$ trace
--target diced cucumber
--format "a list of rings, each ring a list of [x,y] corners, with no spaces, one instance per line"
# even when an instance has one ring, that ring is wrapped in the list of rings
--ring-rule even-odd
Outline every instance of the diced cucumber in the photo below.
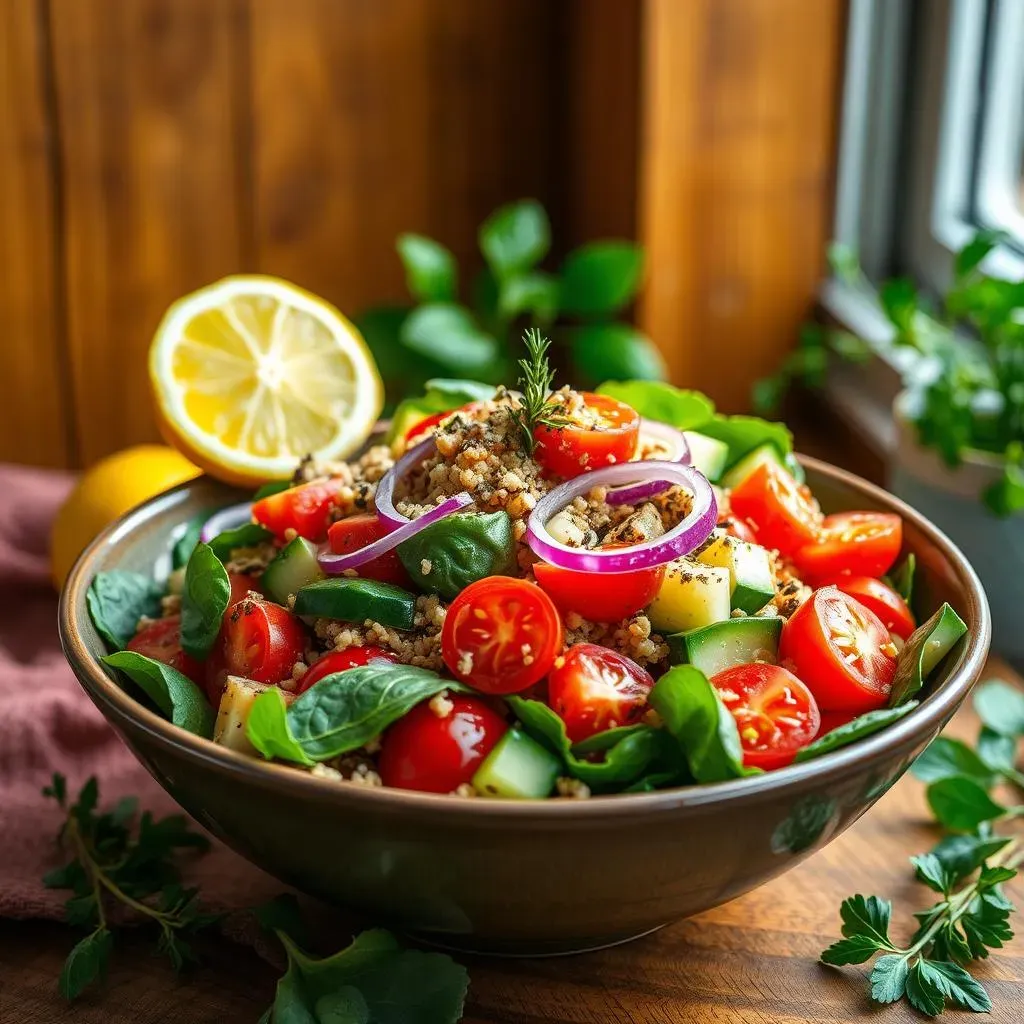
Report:
[[[679,559],[669,564],[659,592],[649,607],[647,614],[653,626],[660,631],[676,632],[697,628],[728,619],[730,615],[730,576],[728,570],[720,567],[708,566],[683,559]]]
[[[728,444],[720,440],[712,438],[694,431],[682,431],[689,447],[691,456],[691,465],[704,474],[710,482],[717,482],[726,466],[729,452]]]
[[[472,785],[482,797],[517,799],[541,799],[549,796],[562,769],[561,761],[550,751],[518,729],[509,729],[489,753],[472,778]]]
[[[943,608],[941,617],[925,643],[921,658],[922,679],[926,678],[953,646],[967,631],[967,625],[947,603]]]
[[[789,471],[783,454],[771,442],[766,442],[745,455],[732,465],[721,477],[720,483],[729,489],[733,489],[740,485],[745,479],[765,462],[773,462]]]
[[[322,617],[352,622],[372,621],[404,630],[412,629],[415,605],[414,595],[394,585],[356,577],[335,577],[314,582],[297,591],[294,609],[296,615]]]
[[[698,629],[671,635],[667,639],[672,664],[689,663],[700,669],[709,677],[732,666],[761,661],[776,661],[783,620],[779,616],[763,617],[748,617],[734,618]]]
[[[710,540],[693,555],[702,564],[717,566],[727,569],[730,575],[731,607],[752,614],[765,606],[775,595],[775,588],[772,576],[770,555],[765,548],[737,539],[717,529]]]
[[[268,596],[278,603],[285,605],[289,595],[294,594],[307,585],[323,578],[324,574],[317,561],[317,545],[302,537],[296,537],[286,545],[268,565],[262,576],[262,585]]]

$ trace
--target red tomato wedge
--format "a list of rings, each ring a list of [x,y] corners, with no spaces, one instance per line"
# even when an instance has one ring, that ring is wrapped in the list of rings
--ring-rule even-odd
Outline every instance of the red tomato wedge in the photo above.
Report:
[[[384,536],[387,532],[378,517],[371,513],[360,513],[337,521],[331,525],[328,531],[329,546],[335,554],[347,554],[358,550]],[[356,573],[362,577],[409,587],[409,577],[400,560],[396,548],[357,568]]]
[[[898,593],[882,581],[869,576],[839,576],[832,582],[839,590],[858,601],[864,606],[874,612],[891,634],[906,640],[916,627],[915,619],[908,605]]]
[[[360,646],[348,648],[342,651],[334,651],[326,654],[316,661],[302,676],[296,689],[296,693],[303,693],[326,676],[347,670],[354,667],[364,666],[374,661],[395,662],[399,659],[396,655],[382,648],[373,646]]]
[[[588,411],[596,417],[593,426],[538,427],[533,431],[536,444],[535,459],[550,473],[567,479],[590,470],[630,460],[636,452],[639,437],[640,417],[633,408],[609,396],[583,392],[584,401]]]
[[[293,665],[303,656],[306,640],[305,630],[298,618],[282,606],[254,598],[245,598],[230,608],[221,632],[220,653],[224,671],[228,674],[241,676],[258,682],[277,683],[291,676]]]
[[[822,710],[862,712],[882,707],[886,702],[896,668],[896,651],[886,628],[875,614],[855,599],[830,586],[817,590],[783,626],[779,652],[780,662],[791,666],[799,677],[806,682]]]
[[[135,652],[172,667],[202,687],[204,681],[204,668],[202,664],[183,651],[180,641],[181,616],[175,615],[156,620],[143,627],[126,645],[127,650]]]
[[[651,603],[657,594],[665,575],[665,566],[631,572],[598,574],[567,569],[543,563],[538,563],[532,568],[538,583],[562,611],[578,613],[589,620],[599,622],[616,622],[631,616]]]
[[[279,540],[286,540],[287,530],[293,530],[300,536],[314,542],[322,542],[326,537],[340,491],[345,485],[340,480],[332,479],[299,485],[266,497],[254,503],[252,507],[253,519],[273,532]]]
[[[752,528],[758,544],[788,555],[816,540],[821,513],[806,487],[801,486],[785,469],[773,462],[765,462],[744,479],[729,495],[732,512]]]
[[[805,684],[785,668],[775,665],[752,663],[732,667],[713,676],[710,681],[735,719],[743,751],[744,765],[770,770],[790,764],[798,750],[810,743],[818,733],[821,717],[815,698]]]
[[[565,722],[567,735],[574,744],[600,732],[636,722],[644,712],[654,680],[648,672],[630,659],[605,647],[594,644],[583,643],[571,646],[563,656],[557,659],[548,679],[548,695],[550,706]]]
[[[877,512],[847,512],[825,516],[816,539],[803,545],[792,555],[795,565],[804,578],[812,583],[835,579],[841,575],[878,577],[888,572],[898,557],[902,543],[902,519],[898,514]]]
[[[457,596],[447,611],[442,631],[442,656],[449,670],[459,679],[484,693],[499,694],[520,692],[540,681],[548,672],[563,644],[562,623],[551,598],[537,586],[521,579],[493,576],[472,583]]]
[[[454,694],[447,698],[452,707],[442,717],[429,702],[420,704],[390,727],[382,738],[378,767],[384,785],[427,792],[450,793],[471,780],[479,765],[508,729],[506,721],[481,699]]]

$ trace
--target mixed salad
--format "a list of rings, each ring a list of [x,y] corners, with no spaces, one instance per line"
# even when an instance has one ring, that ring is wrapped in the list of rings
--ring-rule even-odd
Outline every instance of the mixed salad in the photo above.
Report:
[[[89,612],[112,652],[104,660],[176,724],[233,749],[343,782],[485,798],[586,797],[732,779],[806,760],[879,730],[911,710],[929,674],[967,630],[947,604],[919,626],[912,609],[913,555],[901,559],[902,523],[897,515],[873,510],[823,514],[807,486],[785,427],[753,418],[721,416],[701,394],[647,382],[608,383],[594,393],[552,388],[543,338],[532,334],[517,390],[462,381],[434,381],[424,397],[401,404],[386,438],[349,463],[302,461],[291,481],[266,485],[245,505],[209,511],[169,539],[174,570],[161,582],[129,572],[100,573],[88,591]]]

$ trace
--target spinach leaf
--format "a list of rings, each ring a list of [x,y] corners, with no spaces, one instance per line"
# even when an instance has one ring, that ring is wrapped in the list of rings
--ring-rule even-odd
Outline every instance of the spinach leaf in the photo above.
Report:
[[[903,599],[909,605],[912,599],[914,579],[916,570],[916,557],[912,551],[906,557],[899,567],[893,572],[890,578],[890,583],[892,587]]]
[[[663,720],[666,729],[676,740],[696,781],[711,782],[727,780],[758,772],[743,765],[741,744],[735,721],[704,673],[692,665],[680,665],[672,668],[657,681],[649,696],[649,702]]]
[[[889,698],[889,707],[898,706],[916,695],[922,688],[925,678],[952,647],[967,631],[967,627],[947,602],[912,633],[898,657],[896,669]]]
[[[161,613],[161,597],[164,590],[150,578],[133,572],[115,570],[99,573],[93,578],[86,596],[87,607],[94,626],[108,647],[113,650],[123,649],[129,640],[135,635],[139,621],[142,617],[157,618]]]
[[[516,569],[516,553],[511,521],[505,511],[489,513],[459,513],[448,516],[428,526],[397,547],[399,558],[415,585],[426,593],[436,593],[449,600],[454,599],[469,584],[489,576],[512,575]]]
[[[309,766],[317,763],[307,756],[292,734],[287,717],[287,705],[279,687],[271,687],[258,696],[252,705],[246,724],[246,735],[255,748],[267,759],[277,758]]]
[[[259,501],[265,498],[292,488],[294,485],[292,480],[280,480],[276,481],[270,481],[261,485],[253,495],[253,502]]]
[[[247,523],[235,528],[223,531],[209,541],[209,545],[216,557],[223,562],[230,560],[231,552],[238,548],[253,547],[273,538],[274,534],[264,526],[256,523]]]
[[[919,705],[917,701],[911,701],[897,708],[884,708],[865,713],[827,733],[797,752],[794,761],[799,762],[807,761],[864,738],[884,728],[903,717]]]
[[[643,417],[667,424],[682,430],[698,430],[714,416],[715,408],[710,399],[700,392],[677,388],[667,383],[648,381],[627,380],[623,381],[607,381],[597,388],[598,393],[609,395],[631,406]]]
[[[186,565],[196,545],[200,541],[202,528],[205,523],[216,509],[208,509],[197,514],[184,525],[177,534],[172,549],[172,569],[178,569]]]
[[[224,613],[228,606],[231,588],[229,578],[223,564],[209,545],[199,542],[191,556],[186,567],[181,607],[181,642],[183,650],[192,657],[202,660],[207,657],[220,630]]]
[[[277,1024],[456,1024],[461,1018],[469,981],[467,971],[444,954],[403,949],[389,932],[376,929],[360,933],[348,947],[325,959],[313,959],[282,932],[277,932],[288,956],[288,970],[278,984],[277,994],[270,1018]]]
[[[199,687],[191,680],[173,667],[133,651],[120,651],[103,657],[104,663],[120,672],[141,689],[164,716],[174,724],[194,734],[208,738],[212,737],[215,714]]]

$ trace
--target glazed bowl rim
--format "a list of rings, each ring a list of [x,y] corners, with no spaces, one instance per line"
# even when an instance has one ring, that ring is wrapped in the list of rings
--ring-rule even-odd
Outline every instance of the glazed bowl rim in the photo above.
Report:
[[[110,677],[87,646],[77,625],[80,596],[94,577],[93,562],[108,544],[115,546],[162,508],[209,477],[191,479],[137,506],[103,530],[79,556],[61,593],[58,612],[59,633],[63,650],[79,681],[104,714],[117,728],[135,727],[154,742],[230,776],[293,794],[298,799],[311,799],[383,813],[389,810],[453,815],[512,822],[592,819],[605,816],[618,818],[725,803],[740,805],[789,788],[796,794],[819,779],[846,777],[918,737],[937,732],[970,690],[983,668],[991,640],[991,619],[987,599],[977,574],[957,546],[928,519],[882,488],[820,459],[799,455],[802,466],[846,487],[853,487],[876,504],[901,515],[940,550],[977,605],[977,622],[938,689],[907,715],[873,735],[819,757],[767,773],[722,782],[694,784],[646,793],[596,795],[584,800],[488,801],[392,788],[344,784],[230,750],[176,726],[136,700]]]

